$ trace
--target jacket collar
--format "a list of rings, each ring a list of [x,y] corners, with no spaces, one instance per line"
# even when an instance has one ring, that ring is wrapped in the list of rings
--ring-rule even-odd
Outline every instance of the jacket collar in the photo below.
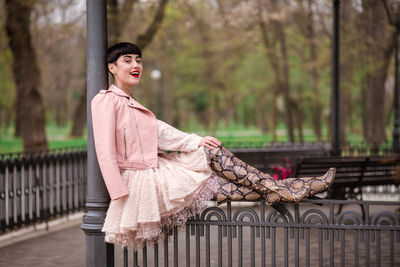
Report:
[[[151,111],[146,108],[143,106],[132,97],[131,97],[127,94],[124,91],[113,84],[109,87],[109,89],[108,90],[114,93],[119,96],[124,97],[129,99],[129,102],[128,106],[131,107],[137,108],[151,112]]]
[[[130,98],[130,96],[124,92],[124,91],[113,84],[109,87],[108,91],[109,90],[112,91],[114,93],[119,96],[123,97]]]

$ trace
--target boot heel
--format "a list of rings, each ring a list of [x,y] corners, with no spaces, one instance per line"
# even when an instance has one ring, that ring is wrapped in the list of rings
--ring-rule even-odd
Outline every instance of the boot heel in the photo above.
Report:
[[[271,207],[275,209],[278,212],[285,217],[290,213],[286,207],[281,203],[278,202],[276,203],[271,204]]]

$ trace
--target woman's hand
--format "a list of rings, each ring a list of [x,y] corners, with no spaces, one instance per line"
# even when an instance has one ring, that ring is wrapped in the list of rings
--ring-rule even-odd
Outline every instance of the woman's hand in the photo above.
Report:
[[[209,149],[213,149],[215,147],[219,147],[221,144],[221,140],[220,142],[217,138],[209,136],[205,136],[207,137],[202,138],[199,144],[199,148],[201,146],[203,146]]]

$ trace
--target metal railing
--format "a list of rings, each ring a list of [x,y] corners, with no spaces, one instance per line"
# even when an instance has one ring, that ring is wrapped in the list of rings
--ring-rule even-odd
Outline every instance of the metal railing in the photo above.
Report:
[[[298,204],[286,204],[291,213],[284,217],[266,205],[262,201],[255,207],[234,207],[229,203],[220,207],[208,207],[199,215],[187,222],[186,227],[182,233],[178,233],[177,228],[169,232],[170,242],[166,239],[160,244],[137,251],[130,252],[125,248],[117,258],[117,266],[232,266],[400,266],[400,235],[399,202],[346,201],[332,200],[308,200]],[[345,204],[344,210],[337,214],[340,204]],[[364,217],[360,209],[364,210]]]
[[[315,150],[324,151],[330,154],[330,143],[322,141],[320,142],[280,142],[258,141],[239,141],[229,140],[223,142],[224,146],[233,150],[242,149],[263,149],[268,152],[274,152],[283,151],[288,149],[294,151],[300,151]],[[343,142],[340,144],[341,154],[343,156],[356,156],[379,155],[388,155],[393,154],[393,145],[391,141],[388,141],[380,143],[370,143],[362,141],[353,141],[351,142]]]
[[[1,153],[0,156],[0,161],[2,161],[8,159],[26,157],[33,157],[41,155],[50,154],[62,154],[70,152],[85,152],[86,154],[86,146],[71,146],[69,147],[53,148],[45,150],[27,151],[11,152],[5,153]]]
[[[66,151],[55,151],[47,153],[10,154],[2,157],[0,161],[0,233],[12,230],[38,222],[45,222],[52,218],[56,218],[63,215],[76,211],[83,210],[85,206],[86,188],[86,163],[87,159],[85,150],[75,150]]]
[[[394,153],[393,150],[393,145],[391,141],[388,141],[380,143],[370,143],[361,141],[357,142],[352,141],[354,142],[347,142],[343,143],[340,145],[341,149],[341,155],[344,156],[368,156],[372,155],[375,156],[390,155]]]
[[[230,149],[259,149],[259,148],[271,150],[272,151],[282,149],[286,149],[288,148],[292,150],[314,149],[325,150],[329,150],[330,146],[331,145],[327,142],[292,142],[288,141],[276,142],[272,142],[268,140],[253,140],[249,141],[237,140],[224,140],[223,143],[224,146]]]
[[[137,252],[130,252],[126,249],[116,255],[117,266],[179,266],[286,266],[290,265],[301,266],[396,266],[400,264],[400,225],[399,202],[348,201],[342,200],[308,200],[298,204],[286,204],[291,213],[284,217],[262,202],[245,202],[246,208],[229,203],[220,207],[211,206],[187,223],[183,232],[179,234],[176,228],[169,230],[169,239],[153,248],[146,248]],[[0,160],[0,234],[23,226],[45,221],[79,210],[84,209],[86,193],[86,151],[74,150],[70,151],[57,151],[46,154],[28,154],[6,157]],[[398,187],[387,190],[369,188],[373,194],[389,191],[398,195]],[[338,214],[340,204],[345,205],[343,210]]]

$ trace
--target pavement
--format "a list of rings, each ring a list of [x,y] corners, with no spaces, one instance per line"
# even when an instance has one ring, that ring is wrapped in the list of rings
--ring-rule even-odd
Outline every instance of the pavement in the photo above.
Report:
[[[85,266],[85,233],[80,229],[81,219],[75,218],[67,222],[63,222],[58,225],[45,229],[37,229],[33,231],[26,231],[19,234],[15,232],[13,237],[1,241],[0,256],[0,267],[41,266],[41,267],[68,266]]]

